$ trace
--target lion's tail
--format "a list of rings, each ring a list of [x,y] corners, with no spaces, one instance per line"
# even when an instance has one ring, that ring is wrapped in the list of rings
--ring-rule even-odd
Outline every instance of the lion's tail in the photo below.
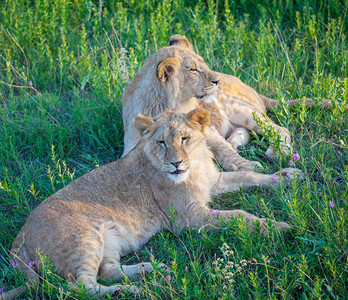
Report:
[[[39,284],[39,277],[32,267],[31,268],[28,264],[31,260],[29,255],[24,245],[22,245],[16,254],[12,253],[11,253],[14,263],[18,264],[18,266],[22,271],[24,275],[25,278],[27,279],[26,284],[27,287],[36,286]],[[25,286],[21,286],[17,288],[16,288],[4,293],[0,294],[0,300],[7,300],[17,298],[21,296],[25,290]]]
[[[267,110],[272,107],[276,107],[281,105],[280,104],[278,100],[272,99],[262,95],[259,95],[265,106]],[[332,100],[324,99],[318,103],[317,104],[318,105],[327,108],[333,108]],[[315,101],[313,99],[309,98],[305,98],[305,102],[307,107],[315,106],[316,105]],[[302,102],[302,99],[293,99],[295,100],[291,100],[287,101],[289,106],[295,106]],[[348,105],[344,106],[344,110],[348,110]]]

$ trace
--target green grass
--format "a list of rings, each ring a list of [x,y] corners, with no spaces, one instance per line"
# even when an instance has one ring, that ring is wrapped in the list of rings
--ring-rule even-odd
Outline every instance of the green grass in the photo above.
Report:
[[[159,232],[145,248],[125,258],[125,263],[149,260],[151,247],[156,261],[162,261],[171,267],[170,280],[159,270],[142,280],[142,297],[149,299],[168,298],[255,299],[291,299],[348,298],[348,114],[341,109],[348,101],[348,26],[347,7],[340,1],[234,1],[159,1],[148,0],[138,1],[9,0],[0,2],[0,200],[0,287],[6,291],[23,284],[24,278],[10,266],[8,251],[14,238],[30,212],[46,198],[69,182],[98,166],[117,159],[123,151],[123,131],[120,100],[125,86],[149,55],[167,43],[170,35],[179,33],[187,36],[212,69],[237,76],[260,93],[283,101],[284,105],[270,114],[277,123],[289,128],[294,141],[294,151],[302,157],[295,165],[306,173],[302,183],[295,181],[289,188],[273,189],[258,188],[226,195],[214,200],[213,207],[221,209],[240,208],[260,216],[266,216],[290,223],[295,228],[291,233],[278,235],[273,229],[269,236],[251,235],[239,220],[222,223],[220,229],[210,234],[188,230],[176,236],[168,232]],[[255,137],[241,154],[249,159],[262,161],[267,172],[274,172],[288,165],[288,158],[272,161],[263,156],[267,146],[265,137]],[[47,269],[42,272],[44,279],[41,288],[27,292],[27,296],[51,299],[65,299],[66,282],[51,273]],[[334,110],[324,110],[318,107],[308,108],[300,105],[289,110],[285,100],[300,97],[333,99]],[[226,253],[224,242],[234,251]]]

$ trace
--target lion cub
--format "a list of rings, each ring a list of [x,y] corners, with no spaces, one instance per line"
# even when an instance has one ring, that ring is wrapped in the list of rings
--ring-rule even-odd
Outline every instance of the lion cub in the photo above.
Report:
[[[83,283],[92,296],[101,297],[108,293],[120,291],[125,286],[117,284],[109,286],[100,285],[97,281],[98,276],[117,282],[123,275],[130,276],[153,270],[151,263],[120,266],[120,258],[142,247],[154,234],[163,229],[176,230],[169,218],[168,208],[173,206],[175,210],[176,224],[181,231],[187,224],[194,228],[198,228],[205,224],[219,224],[220,220],[212,215],[207,205],[211,200],[211,195],[235,191],[239,186],[246,187],[272,184],[271,177],[291,181],[298,169],[284,169],[281,174],[266,175],[249,171],[229,172],[219,173],[212,159],[212,154],[206,145],[205,137],[203,133],[210,121],[209,113],[203,109],[198,109],[186,114],[169,112],[165,112],[153,118],[138,114],[134,120],[134,125],[140,137],[140,142],[129,154],[121,159],[98,168],[74,181],[48,198],[31,213],[13,243],[11,251],[14,259],[32,283],[37,283],[39,277],[27,264],[32,261],[39,265],[38,250],[48,257],[56,267],[56,272],[60,274],[73,285]],[[221,218],[243,216],[243,221],[252,231],[253,221],[259,221],[262,231],[266,233],[266,219],[259,218],[242,210],[221,211]],[[272,222],[278,229],[289,229],[289,225],[282,222]]]

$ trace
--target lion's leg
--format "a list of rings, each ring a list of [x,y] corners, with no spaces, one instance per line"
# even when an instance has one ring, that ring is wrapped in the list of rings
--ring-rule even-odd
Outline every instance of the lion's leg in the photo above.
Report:
[[[284,222],[278,222],[269,220],[264,218],[260,218],[252,214],[246,212],[242,210],[212,211],[206,207],[202,208],[198,208],[194,212],[190,213],[190,217],[188,220],[190,226],[194,228],[199,228],[202,226],[209,231],[215,228],[220,226],[220,219],[216,216],[220,216],[227,221],[230,217],[234,218],[243,217],[243,222],[251,232],[254,232],[255,222],[260,222],[260,229],[261,233],[266,234],[268,233],[268,228],[267,226],[270,221],[278,230],[287,230],[292,229],[290,225]],[[203,226],[207,224],[209,226]]]
[[[214,154],[216,158],[223,168],[227,170],[236,170],[240,169],[251,170],[255,165],[261,167],[263,166],[259,162],[255,161],[250,161],[240,156],[234,148],[212,127],[208,127],[205,132],[207,144],[210,149]]]
[[[262,127],[258,126],[256,121],[254,119],[254,115],[263,123],[266,125],[266,128],[274,129],[278,135],[280,135],[281,142],[280,143],[281,149],[285,154],[289,155],[291,147],[291,139],[289,130],[276,124],[267,116],[258,112],[251,108],[246,106],[235,106],[228,114],[229,119],[232,120],[235,125],[245,127],[246,129],[255,131],[259,134],[263,134]],[[268,147],[270,148],[266,151],[266,155],[273,158],[273,147]]]
[[[147,273],[153,272],[153,268],[150,262],[145,262],[132,265],[120,265],[119,261],[113,261],[115,260],[111,261],[104,262],[101,268],[101,274],[103,279],[109,279],[113,281],[118,281],[124,276],[130,277],[134,280],[139,278]]]
[[[234,129],[231,134],[227,139],[227,143],[228,141],[233,147],[233,148],[237,150],[238,148],[238,147],[247,145],[250,140],[250,135],[247,129],[242,127],[237,127],[239,128]]]
[[[215,185],[213,190],[215,195],[229,192],[233,192],[241,188],[248,188],[256,186],[274,186],[281,182],[286,184],[290,184],[294,179],[296,175],[297,179],[302,177],[302,173],[299,169],[293,168],[287,168],[273,174],[262,174],[250,171],[223,172],[221,172],[217,182]]]
[[[116,284],[109,286],[102,285],[96,282],[92,282],[87,279],[85,283],[81,281],[78,283],[83,283],[88,295],[92,297],[94,299],[103,299],[107,294],[110,295],[116,294],[120,293],[126,289],[126,288],[128,288],[121,284]],[[78,284],[71,281],[68,285],[69,289],[76,290],[78,293]],[[130,292],[137,292],[135,291],[134,286],[130,286],[128,287]]]
[[[69,282],[69,289],[77,289],[78,284],[80,283],[84,284],[85,287],[89,296],[91,296],[96,299],[101,299],[107,294],[111,295],[115,293],[119,293],[127,288],[121,284],[116,284],[109,286],[102,285],[97,282],[98,271],[99,265],[96,260],[91,258],[94,258],[94,253],[90,253],[86,252],[81,258],[80,256],[82,262],[79,267],[75,269],[76,277],[76,281]],[[129,287],[133,292],[133,287]]]

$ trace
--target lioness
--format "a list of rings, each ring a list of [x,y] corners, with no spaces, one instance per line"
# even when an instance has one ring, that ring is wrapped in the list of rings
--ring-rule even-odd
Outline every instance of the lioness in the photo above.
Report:
[[[124,285],[105,286],[97,283],[98,276],[115,281],[119,280],[123,275],[130,276],[154,270],[150,262],[120,267],[120,258],[125,255],[140,248],[158,231],[164,229],[176,231],[182,229],[188,224],[194,228],[198,228],[205,224],[218,225],[221,221],[212,215],[207,205],[211,200],[211,195],[234,191],[240,187],[247,187],[272,184],[272,178],[291,182],[298,169],[284,169],[281,174],[266,175],[248,171],[225,172],[219,173],[212,159],[212,154],[206,145],[204,132],[210,120],[207,110],[197,109],[188,114],[165,112],[153,118],[142,115],[135,116],[134,125],[140,137],[140,143],[125,157],[96,169],[74,181],[48,198],[33,211],[13,242],[11,252],[14,260],[33,284],[38,282],[38,276],[28,264],[32,261],[39,265],[38,250],[48,256],[56,267],[56,272],[60,274],[73,285],[83,283],[91,296],[99,297],[122,290]],[[242,210],[221,211],[221,218],[243,216],[243,222],[252,230],[254,221],[259,221],[262,232],[267,233],[267,219],[259,218]],[[291,228],[287,223],[272,221],[279,230]],[[176,220],[175,227],[170,220],[169,207],[173,207]],[[7,293],[2,297],[7,298],[21,292],[22,287]]]

